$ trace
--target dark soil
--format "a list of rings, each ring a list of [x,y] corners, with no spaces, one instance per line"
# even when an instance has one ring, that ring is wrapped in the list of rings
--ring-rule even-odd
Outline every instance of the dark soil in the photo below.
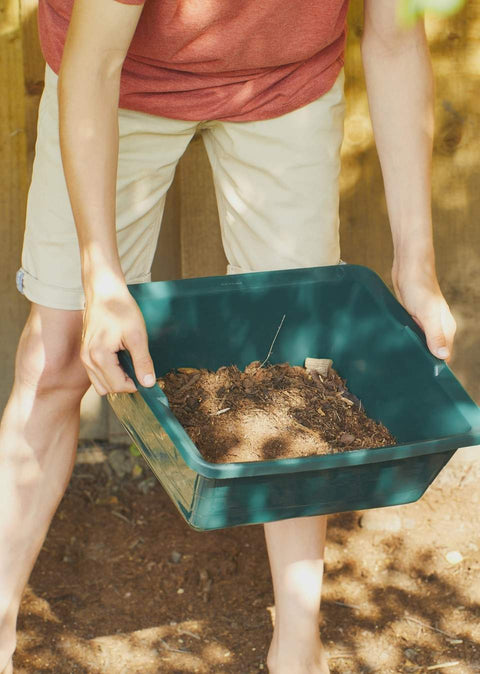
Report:
[[[286,363],[262,367],[258,360],[247,366],[243,372],[235,366],[221,367],[215,373],[204,369],[180,368],[166,374],[159,382],[167,396],[172,410],[206,460],[216,463],[292,458],[349,451],[361,448],[375,448],[396,444],[395,439],[384,426],[367,416],[358,398],[348,391],[345,381],[331,368],[326,376]]]
[[[267,672],[265,661],[274,621],[273,597],[262,526],[255,526],[201,533],[190,530],[140,458],[116,446],[86,444],[80,451],[70,486],[58,511],[27,588],[21,608],[14,674],[259,674]],[[461,674],[480,672],[480,496],[479,492],[480,466],[456,466],[453,460],[419,502],[398,508],[370,512],[382,514],[379,522],[368,525],[362,513],[346,513],[329,517],[321,630],[332,674]]]

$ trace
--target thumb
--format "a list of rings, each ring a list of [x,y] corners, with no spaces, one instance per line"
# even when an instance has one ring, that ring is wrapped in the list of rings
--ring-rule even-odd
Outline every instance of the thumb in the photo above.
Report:
[[[131,339],[125,344],[130,353],[133,363],[136,377],[141,385],[147,387],[151,387],[155,384],[156,380],[153,362],[150,356],[148,348],[148,340],[145,332],[142,336],[138,335]]]
[[[428,346],[433,355],[444,360],[448,359],[450,355],[450,349],[448,345],[448,341],[443,328],[440,316],[432,316],[422,321],[422,327],[425,333]]]

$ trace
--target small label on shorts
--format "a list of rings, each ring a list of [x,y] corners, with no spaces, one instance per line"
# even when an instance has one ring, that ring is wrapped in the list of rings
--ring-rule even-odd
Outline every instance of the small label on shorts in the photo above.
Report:
[[[16,276],[16,286],[18,291],[23,294],[24,290],[24,277],[25,273],[23,269],[21,268],[17,271]]]

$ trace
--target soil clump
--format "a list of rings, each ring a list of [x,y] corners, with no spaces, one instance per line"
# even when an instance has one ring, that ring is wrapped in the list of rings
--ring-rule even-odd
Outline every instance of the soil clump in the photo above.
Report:
[[[179,368],[168,373],[157,382],[167,395],[171,409],[205,459],[214,463],[253,461],[302,457],[343,452],[364,448],[376,448],[396,444],[396,440],[385,427],[367,416],[360,400],[347,389],[346,383],[332,367],[325,376],[298,366],[292,366],[287,363],[263,366],[258,360],[247,365],[243,372],[234,365],[220,367],[215,373],[205,369]]]

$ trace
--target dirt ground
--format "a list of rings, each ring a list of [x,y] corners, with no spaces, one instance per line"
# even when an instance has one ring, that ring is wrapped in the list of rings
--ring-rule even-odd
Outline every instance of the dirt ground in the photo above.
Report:
[[[55,518],[24,597],[19,622],[19,637],[15,665],[17,674],[39,674],[43,672],[105,674],[201,673],[250,674],[267,671],[265,660],[274,618],[272,591],[261,525],[200,534],[189,529],[146,467],[125,448],[88,443],[80,449],[71,484]],[[453,459],[419,503],[386,510],[330,516],[321,630],[333,674],[445,672],[455,674],[480,673],[480,521],[479,464],[466,465]]]

